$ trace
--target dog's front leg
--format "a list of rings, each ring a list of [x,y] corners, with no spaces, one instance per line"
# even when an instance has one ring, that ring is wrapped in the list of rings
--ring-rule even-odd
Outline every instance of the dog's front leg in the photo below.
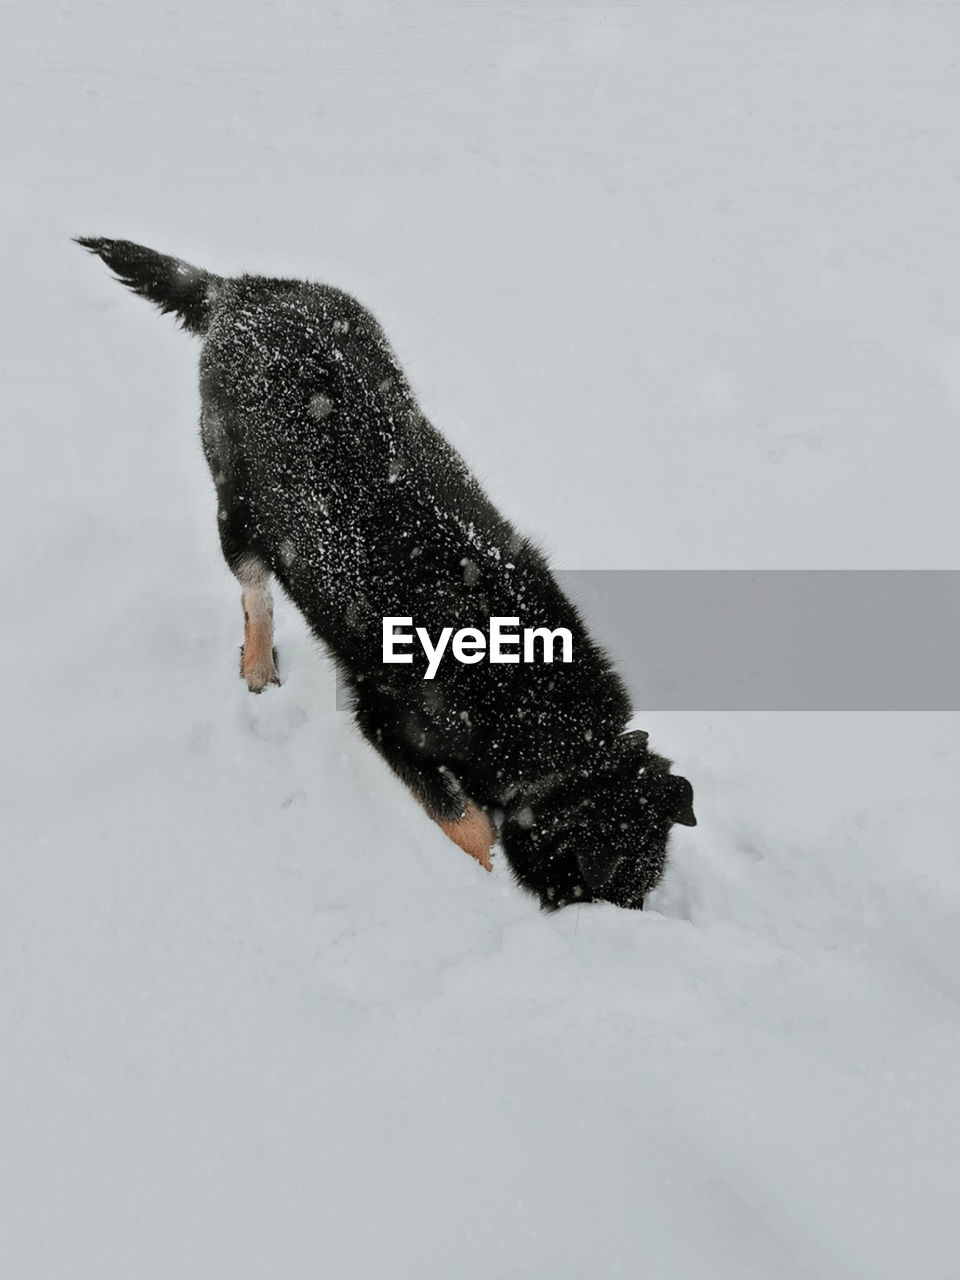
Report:
[[[363,734],[411,791],[427,813],[453,842],[475,859],[488,871],[492,870],[491,851],[496,839],[493,826],[485,812],[467,796],[452,770],[443,765],[425,764],[411,748],[411,740],[423,732],[422,721],[395,703],[369,694],[370,684],[355,686],[358,697],[354,712],[357,724]]]
[[[492,870],[491,850],[496,838],[489,816],[469,799],[465,803],[463,816],[452,819],[431,815],[448,837],[463,850],[478,861],[487,872]]]
[[[472,857],[476,859],[485,870],[492,871],[491,849],[497,838],[488,815],[466,795],[458,779],[447,766],[440,766],[439,772],[443,780],[445,797],[450,802],[443,812],[437,812],[426,798],[421,796],[421,801],[429,814],[451,840]],[[448,811],[450,807],[459,811],[452,814]]]

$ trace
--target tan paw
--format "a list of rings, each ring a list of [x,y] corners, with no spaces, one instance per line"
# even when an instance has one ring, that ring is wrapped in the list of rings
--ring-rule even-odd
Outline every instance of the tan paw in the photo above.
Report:
[[[241,649],[241,677],[246,681],[249,692],[259,694],[270,684],[280,686],[280,682],[273,655],[259,661],[247,662]]]
[[[492,871],[491,851],[496,837],[488,816],[469,799],[463,817],[456,820],[435,819],[450,839],[477,861],[487,872]]]

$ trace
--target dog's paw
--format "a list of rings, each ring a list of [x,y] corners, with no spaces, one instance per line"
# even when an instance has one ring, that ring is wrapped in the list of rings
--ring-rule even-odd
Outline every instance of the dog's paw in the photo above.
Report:
[[[434,818],[451,840],[472,857],[489,873],[493,868],[491,852],[496,839],[496,834],[487,814],[468,799],[463,816],[453,820]]]
[[[281,682],[275,669],[266,669],[257,667],[243,673],[249,691],[256,694],[261,694],[268,685],[280,686]]]
[[[280,686],[281,682],[276,667],[276,657],[275,652],[271,654],[264,660],[247,662],[244,650],[241,648],[241,658],[240,675],[246,682],[249,691],[256,694],[261,694],[269,684]]]

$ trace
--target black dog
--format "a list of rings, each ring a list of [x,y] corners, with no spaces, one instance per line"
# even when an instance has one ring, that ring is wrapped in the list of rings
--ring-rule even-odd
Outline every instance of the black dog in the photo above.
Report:
[[[453,839],[488,868],[496,820],[503,849],[519,884],[536,894],[546,909],[600,899],[636,909],[661,876],[671,824],[695,825],[691,784],[670,772],[670,762],[648,750],[645,732],[623,732],[632,712],[624,686],[553,579],[542,556],[495,510],[456,452],[425,419],[378,323],[356,300],[334,288],[295,281],[246,276],[224,279],[127,241],[80,238],[125,284],[204,338],[200,361],[202,444],[216,485],[222,553],[242,587],[245,628],[242,673],[253,692],[275,682],[269,578],[273,574],[331,652],[353,696],[355,719],[364,735]],[[443,627],[487,629],[490,617],[520,618],[524,626],[568,629],[573,638],[571,663],[447,663],[427,682],[422,661],[388,666],[382,661],[383,618],[410,617],[434,638]]]

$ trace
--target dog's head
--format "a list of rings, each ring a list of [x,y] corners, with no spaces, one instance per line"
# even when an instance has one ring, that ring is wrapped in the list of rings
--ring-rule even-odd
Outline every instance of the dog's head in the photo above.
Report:
[[[686,778],[670,773],[670,761],[647,750],[647,734],[639,731],[622,736],[604,767],[572,784],[554,786],[541,802],[508,817],[502,835],[505,851],[525,872],[521,878],[539,891],[542,904],[548,911],[575,902],[608,901],[625,908],[642,908],[644,897],[659,881],[664,867],[668,838],[673,824],[696,826],[692,786]]]

